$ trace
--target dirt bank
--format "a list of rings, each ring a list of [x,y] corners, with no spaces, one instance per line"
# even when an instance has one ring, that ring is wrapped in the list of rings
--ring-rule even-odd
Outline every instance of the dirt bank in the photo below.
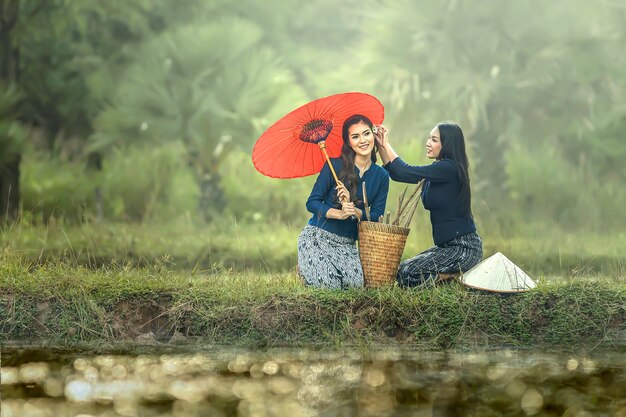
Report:
[[[591,347],[626,345],[626,290],[620,285],[597,282],[564,282],[541,286],[529,293],[506,296],[469,291],[458,283],[421,291],[408,291],[397,288],[337,292],[287,288],[277,292],[251,295],[242,290],[239,297],[236,291],[225,295],[216,288],[189,287],[178,291],[162,291],[118,293],[111,297],[110,291],[75,291],[61,294],[44,290],[0,290],[0,332],[5,341],[26,341],[34,339],[57,345],[80,342],[131,342],[141,344],[176,343],[225,343],[244,346],[311,345],[386,343],[432,348],[472,347],[489,345]]]

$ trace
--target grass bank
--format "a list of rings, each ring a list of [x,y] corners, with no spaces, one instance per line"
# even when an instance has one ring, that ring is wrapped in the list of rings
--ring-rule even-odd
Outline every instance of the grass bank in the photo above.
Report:
[[[422,348],[449,348],[491,346],[593,347],[622,346],[626,343],[626,287],[623,280],[593,278],[542,280],[538,288],[528,293],[506,296],[471,291],[457,283],[419,291],[396,288],[329,291],[304,288],[293,274],[214,271],[174,271],[163,261],[141,269],[121,266],[92,269],[61,262],[37,264],[15,255],[4,253],[0,262],[0,333],[5,341],[41,341],[54,345],[130,342],[135,343],[224,343],[241,346],[261,347],[282,345],[299,346],[383,344],[407,345]]]

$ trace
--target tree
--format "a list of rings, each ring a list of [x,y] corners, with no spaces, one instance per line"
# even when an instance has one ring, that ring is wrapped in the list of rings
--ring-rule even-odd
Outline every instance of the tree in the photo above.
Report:
[[[0,208],[3,214],[3,219],[11,220],[17,218],[19,206],[19,170],[21,157],[20,136],[16,131],[18,125],[5,119],[16,116],[16,106],[18,102],[18,94],[16,88],[19,76],[19,50],[14,41],[14,31],[20,15],[20,0],[0,0],[0,86],[4,88],[0,102],[2,110],[0,122],[0,148],[2,152],[0,156]]]
[[[85,137],[91,130],[91,121],[99,105],[110,89],[98,87],[99,81],[111,74],[120,66],[120,44],[136,39],[149,24],[151,14],[143,12],[149,9],[151,2],[146,0],[131,2],[113,0],[106,2],[78,2],[70,0],[0,0],[0,83],[5,89],[2,117],[9,117],[25,125],[37,127],[46,133],[47,146],[50,151],[64,147],[63,141],[68,137]],[[11,219],[17,216],[20,198],[19,191],[20,165],[22,150],[17,144],[15,137],[4,135],[0,140],[0,146],[14,151],[2,155],[2,170],[0,174],[0,185],[2,209]],[[14,96],[13,90],[21,92],[21,100],[7,99]],[[108,60],[118,65],[101,65]],[[5,106],[9,101],[16,107],[12,109]],[[0,123],[7,125],[13,123],[3,119]],[[74,156],[80,156],[81,150],[77,149]],[[26,136],[19,143],[25,143]]]
[[[294,75],[297,82],[306,92],[309,98],[319,97],[321,92],[325,92],[329,75],[341,64],[354,60],[360,48],[358,41],[362,33],[369,25],[359,12],[364,6],[364,0],[344,0],[339,3],[333,0],[319,0],[314,2],[303,0],[294,0],[286,2],[282,0],[268,0],[261,2],[251,1],[225,2],[221,9],[227,14],[241,17],[256,24],[262,29],[261,42],[272,48]],[[332,93],[344,92],[339,90]]]
[[[505,207],[509,192],[505,167],[509,151],[523,149],[532,152],[543,148],[543,143],[552,143],[570,164],[579,164],[582,147],[588,146],[600,126],[618,123],[625,128],[622,106],[624,94],[624,58],[614,52],[624,48],[624,7],[609,3],[593,4],[578,1],[575,8],[570,2],[518,2],[478,1],[473,0],[413,2],[407,0],[389,2],[375,10],[378,23],[366,33],[369,58],[362,73],[374,74],[377,88],[386,103],[394,108],[393,131],[414,133],[424,131],[437,121],[451,117],[460,122],[476,151],[472,156],[477,190],[490,207]],[[616,161],[622,159],[624,146],[614,143],[609,160]]]
[[[201,192],[199,207],[206,219],[211,219],[211,212],[219,212],[224,203],[220,182],[220,168],[224,159],[235,146],[250,146],[265,126],[279,114],[304,100],[303,94],[271,49],[260,44],[262,30],[250,22],[239,19],[229,19],[203,25],[188,25],[168,32],[146,43],[137,51],[136,62],[120,80],[113,102],[98,118],[91,149],[105,149],[112,146],[129,146],[139,141],[157,143],[167,141],[181,141],[185,147],[187,164],[192,168]]]
[[[4,220],[14,220],[17,216],[20,203],[19,180],[21,153],[25,135],[23,126],[16,119],[18,106],[21,96],[14,84],[4,88],[0,85],[0,203],[1,215]]]

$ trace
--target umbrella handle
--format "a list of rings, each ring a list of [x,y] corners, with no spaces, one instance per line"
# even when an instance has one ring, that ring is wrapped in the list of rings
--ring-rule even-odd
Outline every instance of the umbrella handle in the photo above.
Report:
[[[318,144],[328,164],[334,178],[338,185],[339,181],[336,173],[333,166],[330,161],[330,159],[327,153],[325,141],[320,141]]]
[[[320,141],[318,144],[328,164],[334,178],[338,185],[339,181],[336,173],[328,155],[326,150],[326,146],[325,141]],[[353,214],[352,219],[352,220],[356,220],[359,218]],[[345,198],[341,200],[343,201],[341,202],[345,202]]]

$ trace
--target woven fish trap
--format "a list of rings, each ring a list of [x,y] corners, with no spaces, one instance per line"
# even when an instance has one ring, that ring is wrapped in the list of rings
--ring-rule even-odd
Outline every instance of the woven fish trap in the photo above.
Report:
[[[362,221],[358,225],[359,235],[359,249],[364,275],[365,287],[378,287],[395,283],[398,268],[400,261],[410,229],[403,227],[382,223]]]

